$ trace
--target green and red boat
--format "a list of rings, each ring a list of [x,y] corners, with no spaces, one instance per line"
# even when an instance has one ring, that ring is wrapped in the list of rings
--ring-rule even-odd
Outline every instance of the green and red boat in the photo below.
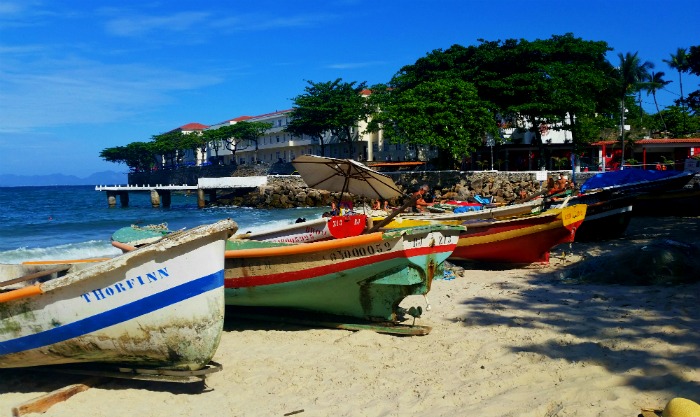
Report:
[[[351,237],[318,242],[295,244],[253,241],[248,239],[228,240],[225,255],[225,303],[231,306],[266,307],[290,309],[379,322],[395,322],[404,314],[399,305],[409,295],[424,295],[429,292],[433,278],[443,273],[443,263],[456,247],[459,234],[465,228],[438,225],[372,233]]]

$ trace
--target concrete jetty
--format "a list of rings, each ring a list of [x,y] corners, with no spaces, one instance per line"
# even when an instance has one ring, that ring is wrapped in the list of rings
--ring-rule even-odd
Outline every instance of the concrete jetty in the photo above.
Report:
[[[118,197],[121,207],[128,207],[129,203],[129,193],[134,192],[150,192],[151,203],[153,207],[170,207],[171,203],[171,193],[174,191],[197,191],[198,207],[201,208],[205,207],[207,202],[206,198],[208,197],[210,203],[216,201],[218,190],[251,188],[252,189],[267,185],[267,176],[252,176],[250,177],[231,177],[209,178],[198,178],[198,185],[175,185],[171,184],[167,185],[116,185],[112,186],[100,185],[95,187],[95,191],[102,191],[106,192],[109,207],[116,207]]]

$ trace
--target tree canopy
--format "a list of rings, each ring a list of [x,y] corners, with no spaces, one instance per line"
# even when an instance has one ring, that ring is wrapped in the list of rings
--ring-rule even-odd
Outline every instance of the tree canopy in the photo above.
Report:
[[[468,107],[462,111],[478,112],[472,119],[484,121],[480,134],[463,137],[457,152],[468,151],[479,144],[479,138],[490,132],[497,119],[529,119],[533,134],[539,139],[541,126],[553,129],[568,129],[572,131],[574,145],[596,139],[598,135],[591,134],[590,129],[576,128],[576,120],[592,120],[596,115],[616,112],[615,103],[610,97],[615,88],[615,80],[612,66],[604,56],[610,49],[606,42],[585,41],[570,34],[566,34],[548,39],[531,41],[511,39],[503,41],[480,41],[479,45],[466,47],[455,45],[446,50],[436,50],[417,60],[415,64],[404,66],[389,82],[391,102],[399,103],[403,94],[415,95],[415,89],[424,84],[422,91],[429,93],[434,86],[460,81],[473,87],[458,90],[467,95],[464,100],[478,101],[480,105]],[[418,119],[406,116],[401,120],[401,124],[393,128],[383,119],[385,129],[393,129],[397,132],[413,130],[405,126],[406,122]],[[486,123],[482,116],[483,108],[491,111],[493,122]],[[401,108],[387,104],[393,123],[400,118],[392,113]],[[436,146],[452,148],[453,144],[444,141]],[[458,132],[459,126],[451,126],[450,132]],[[424,96],[440,98],[440,94]],[[431,103],[435,106],[447,103]],[[406,138],[414,142],[417,138]]]
[[[155,155],[152,143],[140,142],[132,142],[125,146],[121,146],[106,148],[101,151],[99,156],[108,162],[123,163],[127,165],[131,170],[138,171],[146,170],[152,167],[155,162]]]
[[[384,118],[390,122],[384,124],[384,137],[399,142],[436,146],[443,151],[447,151],[454,160],[474,151],[477,146],[482,146],[487,135],[498,137],[498,130],[493,112],[488,103],[480,99],[474,85],[460,79],[436,79],[421,83],[400,93],[392,93],[384,110]]]
[[[294,98],[294,106],[290,114],[291,119],[285,130],[293,135],[300,136],[304,134],[317,138],[322,149],[325,154],[324,133],[330,133],[330,140],[348,144],[348,153],[352,156],[352,143],[358,140],[359,136],[358,125],[359,121],[367,121],[372,113],[371,102],[362,94],[367,88],[366,82],[359,83],[353,82],[343,82],[340,78],[333,81],[315,83],[309,80],[304,93]]]

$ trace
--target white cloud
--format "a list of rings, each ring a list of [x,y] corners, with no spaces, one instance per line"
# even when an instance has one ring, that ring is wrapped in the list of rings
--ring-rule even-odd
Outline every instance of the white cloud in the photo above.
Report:
[[[192,90],[219,83],[221,79],[217,76],[204,73],[190,73],[135,64],[120,64],[110,65],[87,60],[68,59],[61,61],[43,62],[35,68],[20,67],[15,69],[0,68],[0,102],[2,106],[0,113],[0,132],[22,132],[49,127],[81,123],[94,124],[119,121],[124,118],[156,107],[173,100],[171,95],[178,91]]]
[[[359,62],[339,63],[327,65],[327,68],[336,69],[349,69],[364,68],[373,66],[382,65],[382,62],[376,61],[370,61],[366,62]]]
[[[135,15],[123,16],[107,21],[105,25],[106,31],[110,34],[117,36],[132,37],[139,37],[149,33],[156,32],[160,34],[175,32],[182,32],[194,30],[200,30],[210,23],[212,16],[210,13],[200,12],[183,12],[170,15],[154,16]]]

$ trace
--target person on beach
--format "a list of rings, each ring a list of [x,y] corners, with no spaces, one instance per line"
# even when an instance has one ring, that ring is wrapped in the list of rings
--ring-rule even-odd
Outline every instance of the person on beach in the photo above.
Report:
[[[560,192],[565,190],[568,189],[569,185],[568,176],[563,174],[559,174],[559,178],[557,181],[557,187],[560,191]]]
[[[434,205],[426,201],[425,198],[426,193],[429,191],[429,187],[427,184],[423,184],[417,191],[413,193],[413,198],[415,199],[414,206],[414,210],[417,212],[423,212],[427,211],[427,207]]]

